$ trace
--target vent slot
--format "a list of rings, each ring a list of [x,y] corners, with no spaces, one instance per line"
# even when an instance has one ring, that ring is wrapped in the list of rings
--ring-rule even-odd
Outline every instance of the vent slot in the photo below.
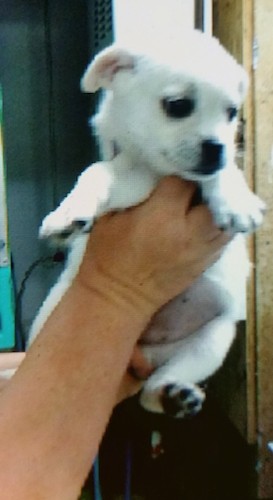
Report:
[[[93,8],[93,44],[94,52],[98,52],[104,48],[108,45],[112,43],[113,39],[113,21],[112,0],[95,0]]]

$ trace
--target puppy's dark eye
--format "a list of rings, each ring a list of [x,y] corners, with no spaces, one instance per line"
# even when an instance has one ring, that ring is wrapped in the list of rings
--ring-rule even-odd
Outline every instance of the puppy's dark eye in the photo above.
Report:
[[[226,111],[228,119],[229,123],[230,122],[235,119],[235,118],[237,115],[238,111],[236,107],[234,106],[230,106],[232,107],[228,107]]]
[[[191,115],[195,107],[195,103],[193,99],[189,98],[173,98],[167,97],[162,99],[162,105],[163,109],[167,116],[174,118],[185,118]]]

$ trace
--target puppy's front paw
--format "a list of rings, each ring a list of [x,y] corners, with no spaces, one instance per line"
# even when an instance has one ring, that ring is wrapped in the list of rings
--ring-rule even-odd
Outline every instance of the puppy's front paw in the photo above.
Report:
[[[159,412],[177,418],[184,418],[191,417],[197,414],[202,408],[203,403],[205,399],[205,394],[203,390],[195,384],[189,383],[185,383],[181,384],[176,382],[177,383],[170,383],[165,385],[153,392],[145,391],[145,386],[141,398],[141,403],[147,410]]]
[[[80,234],[89,232],[92,226],[92,218],[81,218],[73,219],[70,213],[62,211],[58,211],[58,209],[55,211],[50,213],[43,221],[39,231],[39,237],[42,239],[49,239],[56,244],[66,244],[70,242],[74,237]]]
[[[249,191],[248,193],[243,195],[240,199],[228,198],[212,197],[208,203],[216,224],[223,229],[229,229],[235,232],[250,233],[255,230],[261,225],[266,208],[265,204],[259,197]]]

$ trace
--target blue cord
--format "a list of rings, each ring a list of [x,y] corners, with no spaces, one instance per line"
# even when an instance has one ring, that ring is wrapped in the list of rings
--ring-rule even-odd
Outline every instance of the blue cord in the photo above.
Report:
[[[132,442],[128,441],[126,449],[126,453],[125,474],[125,483],[124,500],[131,500],[131,490],[132,470],[132,448],[131,443]]]
[[[126,449],[125,464],[125,483],[124,500],[131,500],[131,490],[132,468],[132,448],[131,443],[132,442],[128,441]],[[99,463],[99,456],[97,456],[94,462],[93,467],[93,478],[94,496],[94,500],[102,500],[101,488],[100,486]]]
[[[99,467],[99,457],[97,456],[94,462],[93,469],[93,473],[94,491],[94,500],[102,500],[101,490],[100,486]]]

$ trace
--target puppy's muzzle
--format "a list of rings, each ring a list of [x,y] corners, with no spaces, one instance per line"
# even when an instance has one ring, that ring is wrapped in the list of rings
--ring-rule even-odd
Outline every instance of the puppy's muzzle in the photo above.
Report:
[[[205,175],[210,175],[225,167],[226,161],[226,148],[224,145],[213,139],[209,139],[203,141],[201,145],[201,160],[199,168],[198,173]]]

